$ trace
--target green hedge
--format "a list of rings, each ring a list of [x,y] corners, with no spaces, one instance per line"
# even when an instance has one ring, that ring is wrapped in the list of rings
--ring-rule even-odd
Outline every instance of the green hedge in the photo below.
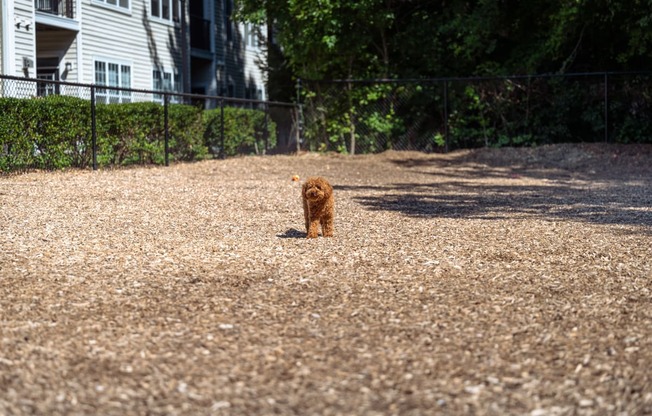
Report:
[[[25,169],[30,167],[52,169],[87,165],[92,155],[88,145],[91,132],[90,106],[81,99],[64,96],[52,96],[45,98],[26,99],[0,98],[0,170],[5,171]]]
[[[221,108],[203,111],[203,124],[205,128],[205,141],[212,153],[218,154],[223,150],[223,156],[231,156],[239,154],[264,154],[267,149],[274,148],[277,142],[275,125],[268,117],[267,121],[264,112],[240,108],[224,107],[224,146],[222,150],[221,135]]]
[[[124,104],[105,104],[96,106],[98,146],[98,163],[102,165],[160,164],[165,162],[165,152],[164,107],[157,103],[141,102]],[[193,106],[174,104],[169,106],[168,122],[169,130],[169,159],[186,161],[202,159],[208,154],[202,136],[203,128],[201,118],[201,110]]]
[[[39,169],[86,168],[92,164],[92,135],[91,106],[88,100],[67,96],[54,95],[41,98],[0,98],[0,171],[14,171],[35,168]],[[271,120],[267,121],[267,135],[263,131],[265,124],[265,115],[264,111],[236,108],[225,108],[224,153],[221,148],[220,110],[204,110],[190,105],[170,104],[168,114],[169,138],[169,161],[186,161],[200,160],[209,157],[210,153],[229,156],[239,153],[262,153],[276,144],[275,125]],[[97,104],[96,109],[97,161],[100,166],[122,166],[136,164],[164,164],[165,158],[164,106],[156,103],[140,102],[121,104]]]

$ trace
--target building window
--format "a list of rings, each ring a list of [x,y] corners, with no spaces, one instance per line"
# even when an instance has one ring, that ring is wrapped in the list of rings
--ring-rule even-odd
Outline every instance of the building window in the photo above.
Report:
[[[260,48],[260,38],[259,34],[260,28],[252,24],[246,23],[244,25],[244,41],[246,46],[252,48]]]
[[[153,89],[156,91],[161,91],[177,93],[181,93],[181,83],[179,74],[172,74],[171,72],[167,72],[155,69],[153,72]],[[181,102],[180,97],[177,95],[170,95],[170,102]],[[163,103],[163,94],[154,94],[154,100]]]
[[[130,9],[130,4],[129,0],[93,0],[94,2],[103,3],[108,5],[125,9]]]
[[[101,86],[107,86],[127,89],[131,87],[131,67],[124,64],[106,61],[95,60],[95,84]],[[96,95],[97,102],[102,103],[122,103],[131,102],[131,92],[118,89],[112,89],[98,88]]]
[[[180,0],[151,0],[151,16],[165,20],[179,22],[180,10]]]
[[[39,82],[37,85],[37,96],[46,96],[50,95],[59,94],[59,85],[51,83],[43,82]],[[37,78],[43,80],[57,80],[57,72],[40,72],[37,74]]]

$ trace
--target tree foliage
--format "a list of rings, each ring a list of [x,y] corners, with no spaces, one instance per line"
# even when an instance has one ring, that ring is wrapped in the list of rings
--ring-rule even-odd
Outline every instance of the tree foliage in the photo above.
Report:
[[[652,53],[652,0],[534,0],[526,2],[515,0],[460,0],[440,1],[394,0],[362,0],[354,2],[338,0],[237,0],[239,15],[242,19],[273,24],[277,41],[284,53],[290,70],[298,77],[313,79],[336,78],[393,78],[459,76],[497,74],[648,69]]]
[[[390,88],[368,83],[321,83],[308,80],[418,79],[521,74],[561,74],[650,70],[652,58],[652,0],[456,0],[434,1],[400,0],[236,0],[240,19],[266,23],[274,28],[277,57],[282,57],[285,79],[303,78],[306,121],[305,137],[311,150],[328,149],[347,152],[376,151],[393,148],[399,140],[407,147],[434,150],[451,145],[459,147],[522,145],[603,138],[625,142],[650,140],[645,131],[649,130],[647,76],[619,80],[616,87],[600,78],[586,81],[576,77],[559,80],[552,78],[537,81],[501,78],[485,83],[470,81],[447,83],[446,100],[442,85],[415,83],[402,92],[399,83]],[[288,91],[295,87],[289,83],[280,90]],[[605,101],[606,91],[613,97]]]

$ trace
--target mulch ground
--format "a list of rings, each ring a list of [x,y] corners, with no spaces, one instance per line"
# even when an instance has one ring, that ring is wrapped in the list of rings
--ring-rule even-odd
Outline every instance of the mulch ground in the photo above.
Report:
[[[539,148],[461,151],[439,156],[398,151],[366,156],[315,155],[248,157],[169,166],[96,171],[36,172],[0,177],[0,414],[5,415],[506,415],[652,415],[652,146],[593,145],[544,146]],[[336,209],[335,238],[305,239],[299,182],[290,181],[295,176],[325,175],[335,187]]]

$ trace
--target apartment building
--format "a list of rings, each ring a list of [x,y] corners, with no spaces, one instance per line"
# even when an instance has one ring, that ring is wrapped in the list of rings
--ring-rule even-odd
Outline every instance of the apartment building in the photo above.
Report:
[[[151,90],[164,90],[257,99],[266,99],[265,79],[258,63],[265,60],[261,37],[266,28],[233,22],[233,0],[0,0],[0,74]],[[105,99],[115,102],[132,100],[128,94],[104,90]],[[41,83],[31,95],[59,93],[53,84]]]

